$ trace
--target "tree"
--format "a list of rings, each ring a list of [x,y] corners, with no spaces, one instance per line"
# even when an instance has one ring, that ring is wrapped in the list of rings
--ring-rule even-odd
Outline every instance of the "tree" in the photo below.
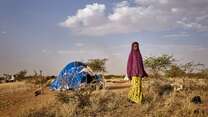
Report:
[[[89,59],[87,63],[87,64],[93,71],[98,73],[101,72],[101,73],[106,72],[106,67],[105,66],[107,59],[105,58],[103,59]]]
[[[208,68],[203,68],[205,69],[201,69],[199,73],[199,77],[204,78],[208,78]]]
[[[204,66],[204,65],[200,63],[195,64],[194,62],[189,62],[187,63],[183,64],[185,65],[181,65],[181,66],[185,73],[186,72],[188,74],[190,74],[194,72],[194,70],[196,70],[200,71],[201,69],[199,68]]]
[[[26,78],[27,71],[26,70],[22,70],[17,73],[15,75],[16,80],[22,80]]]
[[[171,68],[165,71],[165,76],[170,77],[180,77],[185,75],[186,74],[184,70],[182,70],[179,66],[174,64],[175,65],[171,65],[170,67]]]
[[[170,56],[168,55],[164,54],[160,56],[149,57],[145,58],[144,63],[146,67],[147,67],[152,71],[153,75],[153,76],[158,77],[160,75],[159,72],[159,71],[163,71],[167,69],[171,65],[173,61],[174,61],[176,60],[172,57],[174,56]]]
[[[7,73],[3,74],[4,78],[4,80],[8,81],[9,79],[10,81],[11,75],[9,74],[5,74]]]

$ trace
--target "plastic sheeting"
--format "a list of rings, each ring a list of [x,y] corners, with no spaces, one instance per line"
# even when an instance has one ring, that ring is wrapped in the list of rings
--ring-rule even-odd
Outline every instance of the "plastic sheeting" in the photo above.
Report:
[[[76,61],[71,63],[70,63],[66,66],[61,71],[55,80],[51,83],[50,88],[51,89],[55,90],[66,89],[75,89],[79,88],[82,83],[87,83],[88,77],[94,77],[90,75],[93,75],[89,73],[82,69],[86,69],[87,68],[87,64],[86,66],[85,64],[81,62]],[[95,75],[94,76],[95,80],[101,80],[99,76]]]

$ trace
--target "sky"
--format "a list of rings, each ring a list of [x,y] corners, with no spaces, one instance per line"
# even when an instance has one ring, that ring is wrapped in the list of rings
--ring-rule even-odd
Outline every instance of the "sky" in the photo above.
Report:
[[[173,55],[179,63],[193,61],[197,63],[199,62],[208,66],[208,6],[208,0],[129,0],[125,1],[121,0],[0,0],[0,73],[15,73],[21,70],[25,69],[31,72],[41,70],[48,75],[56,75],[64,66],[73,61],[86,61],[95,58],[108,58],[106,66],[109,74],[126,74],[126,65],[131,43],[137,40],[140,44],[140,49],[143,57],[158,56],[165,54]]]

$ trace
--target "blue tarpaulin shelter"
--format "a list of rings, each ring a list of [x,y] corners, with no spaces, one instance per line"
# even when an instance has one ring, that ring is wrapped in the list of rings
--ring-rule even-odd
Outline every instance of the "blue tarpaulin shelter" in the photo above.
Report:
[[[97,75],[93,75],[93,76],[88,73],[88,72],[82,70],[85,68],[87,68],[87,65],[81,62],[75,61],[76,62],[72,62],[65,66],[60,72],[56,78],[52,83],[50,86],[50,89],[56,90],[63,89],[75,89],[79,88],[82,83],[88,83],[90,79],[95,78],[95,80],[100,80],[100,77]]]

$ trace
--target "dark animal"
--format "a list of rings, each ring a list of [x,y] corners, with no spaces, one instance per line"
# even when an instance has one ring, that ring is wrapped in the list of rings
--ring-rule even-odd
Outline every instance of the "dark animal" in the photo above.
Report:
[[[191,101],[192,103],[197,104],[201,104],[202,103],[201,98],[200,96],[194,96]]]

